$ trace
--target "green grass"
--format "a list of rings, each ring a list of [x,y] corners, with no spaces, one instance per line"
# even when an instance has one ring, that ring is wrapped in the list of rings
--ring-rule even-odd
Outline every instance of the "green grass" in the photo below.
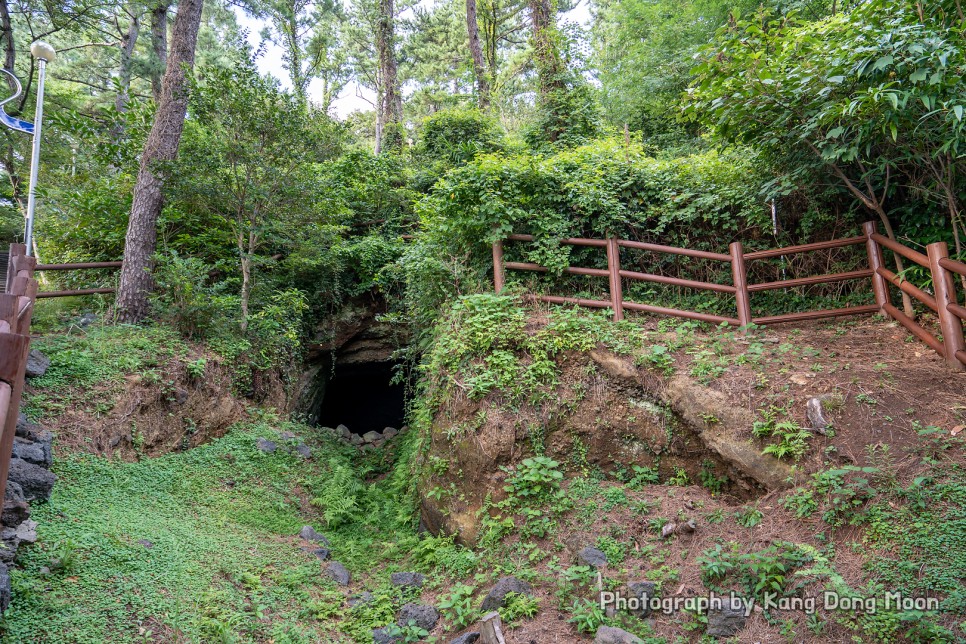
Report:
[[[36,418],[59,413],[65,410],[85,409],[97,413],[99,403],[106,403],[113,400],[109,385],[122,383],[126,374],[139,373],[143,379],[162,378],[159,370],[173,357],[186,354],[189,348],[172,329],[162,326],[135,327],[126,325],[110,326],[95,325],[84,329],[74,329],[71,333],[46,336],[33,341],[32,347],[40,350],[51,359],[50,366],[43,377],[31,380],[32,393],[25,394],[23,410],[27,415]]]
[[[306,522],[323,531],[333,542],[333,555],[357,575],[373,567],[403,559],[416,541],[404,495],[386,490],[401,479],[391,476],[367,488],[362,517],[338,530],[327,530],[324,521],[295,495],[295,489],[317,495],[331,476],[327,464],[308,463],[281,450],[267,455],[254,448],[257,437],[273,435],[267,425],[235,429],[222,439],[190,451],[130,464],[92,456],[72,455],[59,459],[54,468],[60,478],[50,502],[35,509],[39,543],[20,550],[22,569],[12,570],[15,601],[0,623],[5,642],[127,642],[145,640],[317,642],[338,641],[333,632],[348,632],[359,642],[373,627],[390,621],[396,602],[383,602],[380,609],[348,615],[343,610],[344,596],[322,575],[317,559],[299,549],[302,543],[293,537]],[[315,445],[335,458],[347,456],[342,447]],[[146,548],[139,540],[151,541],[153,548]],[[57,559],[68,564],[57,570]]]

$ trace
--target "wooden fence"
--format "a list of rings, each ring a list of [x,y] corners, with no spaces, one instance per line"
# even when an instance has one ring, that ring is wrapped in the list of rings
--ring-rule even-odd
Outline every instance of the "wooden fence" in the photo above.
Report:
[[[30,340],[29,330],[38,287],[34,274],[37,259],[26,256],[26,247],[21,244],[13,244],[10,249],[4,292],[0,294],[0,420],[3,424],[0,439],[0,495],[5,492],[24,383]]]
[[[950,260],[947,246],[944,242],[929,244],[926,255],[878,234],[875,222],[867,222],[863,228],[864,234],[860,236],[782,248],[745,253],[740,242],[731,243],[727,254],[612,238],[606,239],[571,238],[560,240],[563,245],[600,248],[606,251],[608,269],[568,267],[563,270],[569,274],[605,277],[609,280],[609,299],[601,300],[534,294],[535,299],[552,303],[569,303],[591,308],[611,308],[615,320],[623,319],[625,310],[637,311],[736,326],[763,325],[863,314],[881,313],[894,319],[942,356],[951,368],[962,371],[966,362],[966,348],[963,331],[966,309],[958,303],[954,274],[966,275],[966,263]],[[752,317],[750,302],[753,293],[795,287],[840,282],[850,280],[870,280],[875,304],[760,317]],[[865,246],[869,265],[861,270],[749,284],[747,269],[748,262],[790,255],[860,245]],[[643,281],[727,294],[734,297],[736,314],[732,317],[663,307],[624,299],[622,282],[626,280]],[[626,270],[621,269],[620,252],[626,248],[683,256],[730,264],[731,283],[721,284]],[[933,278],[934,294],[927,293],[884,267],[883,247],[929,270]],[[889,295],[889,287],[895,287],[921,302],[938,316],[941,332],[941,339],[892,305]],[[504,261],[504,241],[533,242],[533,235],[513,234],[493,245],[494,285],[497,293],[505,287],[505,270],[548,272],[548,268],[533,263]]]

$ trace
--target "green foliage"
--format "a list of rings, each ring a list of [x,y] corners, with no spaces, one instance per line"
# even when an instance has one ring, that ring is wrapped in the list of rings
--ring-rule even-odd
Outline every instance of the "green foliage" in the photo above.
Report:
[[[697,560],[702,569],[702,578],[706,586],[717,591],[724,591],[728,582],[737,583],[750,596],[762,600],[767,593],[780,596],[789,596],[797,592],[797,586],[791,583],[793,571],[813,561],[813,557],[808,552],[791,543],[780,542],[759,551],[741,554],[738,544],[732,543],[729,548],[719,544],[704,552]]]
[[[521,593],[511,592],[506,594],[504,606],[499,609],[500,617],[510,623],[522,619],[529,619],[535,616],[539,610],[539,598]]]
[[[312,505],[322,510],[323,516],[328,527],[335,528],[356,518],[361,510],[359,497],[363,488],[354,471],[347,465],[332,457],[328,462],[330,474],[327,484],[323,487],[319,496],[311,500]]]
[[[760,438],[779,438],[778,442],[766,445],[763,450],[763,454],[770,454],[780,459],[790,457],[797,461],[805,454],[808,449],[811,434],[808,430],[801,428],[797,422],[790,419],[780,420],[780,415],[784,410],[773,406],[766,410],[762,410],[762,420],[756,421],[752,428],[753,434]]]
[[[443,616],[455,627],[461,629],[476,621],[479,617],[479,612],[473,599],[475,587],[466,584],[458,583],[451,588],[450,592],[441,596],[436,605]]]
[[[471,160],[480,152],[487,153],[496,152],[501,148],[503,135],[493,117],[476,108],[461,107],[440,110],[425,118],[422,123],[416,154],[428,160],[443,160],[451,167]]]
[[[525,502],[539,502],[548,500],[558,491],[563,475],[559,468],[559,463],[547,457],[540,456],[524,459],[510,474],[507,479],[506,491]]]
[[[573,624],[579,633],[594,634],[600,626],[604,624],[604,611],[600,607],[599,603],[592,600],[584,599],[580,599],[575,601],[570,608],[571,616],[567,621]]]

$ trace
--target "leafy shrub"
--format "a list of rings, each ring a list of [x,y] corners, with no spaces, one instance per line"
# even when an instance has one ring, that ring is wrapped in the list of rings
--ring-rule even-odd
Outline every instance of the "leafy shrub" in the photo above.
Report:
[[[563,475],[559,468],[560,463],[548,457],[539,456],[523,460],[510,475],[505,490],[518,498],[538,502],[548,500],[559,488]]]
[[[185,337],[199,339],[211,335],[232,319],[233,313],[238,308],[238,299],[233,295],[226,294],[226,283],[211,283],[209,276],[211,267],[199,258],[182,256],[171,249],[166,255],[158,255],[153,275],[158,286],[155,297],[155,305]]]
[[[789,578],[794,570],[814,560],[808,552],[791,543],[779,542],[760,551],[749,553],[740,553],[738,544],[732,543],[729,548],[719,544],[704,552],[697,561],[702,568],[702,577],[706,585],[713,590],[725,591],[725,581],[733,581],[739,584],[749,596],[761,599],[768,593],[788,596],[794,593],[798,588],[789,585]]]

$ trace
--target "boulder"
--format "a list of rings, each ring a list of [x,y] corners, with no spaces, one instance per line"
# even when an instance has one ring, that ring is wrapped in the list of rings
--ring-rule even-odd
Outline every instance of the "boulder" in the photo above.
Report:
[[[669,522],[662,527],[661,534],[662,538],[666,539],[673,535],[677,528],[677,524],[673,522]]]
[[[327,576],[336,582],[339,586],[348,586],[351,579],[351,575],[344,565],[337,561],[331,561],[324,570]]]
[[[350,443],[355,446],[362,446],[364,443],[363,437],[356,434],[351,434],[349,438]]]
[[[731,597],[721,598],[720,606],[714,601],[707,611],[707,635],[717,638],[730,638],[743,628],[746,620],[744,604],[739,600],[732,601]]]
[[[21,540],[17,536],[16,528],[4,528],[0,533],[0,563],[5,564],[12,564],[17,552]]]
[[[6,611],[10,604],[12,597],[11,580],[6,565],[0,564],[0,614]]]
[[[18,417],[15,434],[16,436],[28,439],[35,442],[39,442],[45,440],[50,440],[50,432],[43,428],[42,426],[27,419],[25,415],[21,413]]]
[[[15,528],[15,533],[20,542],[35,543],[37,539],[36,529],[38,525],[36,521],[27,519]]]
[[[45,440],[41,442],[35,442],[29,439],[15,436],[12,451],[12,456],[33,464],[49,469],[52,465],[52,438],[48,432],[45,432],[47,435]]]
[[[433,606],[411,603],[403,605],[398,616],[397,623],[400,627],[404,627],[411,623],[427,631],[431,631],[436,625],[439,619],[439,613]]]
[[[593,547],[583,547],[578,553],[577,557],[580,563],[596,568],[606,566],[608,562],[606,554],[602,551]]]
[[[497,582],[489,592],[481,605],[481,612],[495,611],[500,608],[504,607],[506,595],[512,592],[532,596],[533,592],[531,585],[516,578],[511,576],[502,578]]]
[[[51,360],[45,355],[37,349],[33,349],[29,351],[26,367],[25,374],[27,378],[41,377],[45,374],[50,364]]]
[[[343,424],[337,425],[336,431],[342,438],[347,440],[351,438],[352,434],[348,427]]]
[[[5,526],[10,527],[16,527],[30,516],[30,511],[24,497],[23,491],[20,485],[12,481],[8,481],[4,501],[0,523]]]
[[[265,438],[259,438],[256,443],[256,448],[260,451],[267,453],[274,453],[277,448],[277,444],[273,441],[269,440]]]
[[[619,628],[606,626],[602,626],[598,628],[594,642],[596,644],[644,644],[643,640],[632,634]]]
[[[58,477],[48,470],[35,464],[29,463],[19,458],[11,458],[9,472],[9,480],[18,484],[22,489],[24,497],[27,501],[38,499],[45,500],[49,499],[52,488]]]
[[[474,644],[480,637],[480,632],[468,632],[450,641],[449,644]]]
[[[331,551],[327,548],[303,548],[302,550],[315,556],[321,561],[325,561],[329,559],[331,555]]]
[[[391,427],[386,427],[382,433],[384,439],[388,440],[396,436],[400,432],[396,429]]]
[[[306,525],[301,528],[298,536],[304,540],[317,542],[327,548],[331,548],[331,544],[327,538],[318,532],[313,527]]]
[[[641,610],[637,614],[642,618],[646,618],[650,616],[651,612],[649,601],[656,596],[656,583],[647,581],[639,581],[628,583],[628,592],[630,596],[641,600],[642,604]]]
[[[383,435],[376,431],[369,431],[362,435],[363,441],[367,443],[373,443],[383,439]]]
[[[418,589],[422,587],[425,581],[425,577],[422,573],[408,572],[397,572],[391,574],[390,580],[393,586],[405,589]]]
[[[98,317],[96,314],[89,312],[81,315],[74,323],[81,328],[85,328],[93,324],[97,321]]]
[[[298,443],[294,448],[295,452],[301,456],[306,459],[310,459],[312,455],[311,449],[303,443]]]

